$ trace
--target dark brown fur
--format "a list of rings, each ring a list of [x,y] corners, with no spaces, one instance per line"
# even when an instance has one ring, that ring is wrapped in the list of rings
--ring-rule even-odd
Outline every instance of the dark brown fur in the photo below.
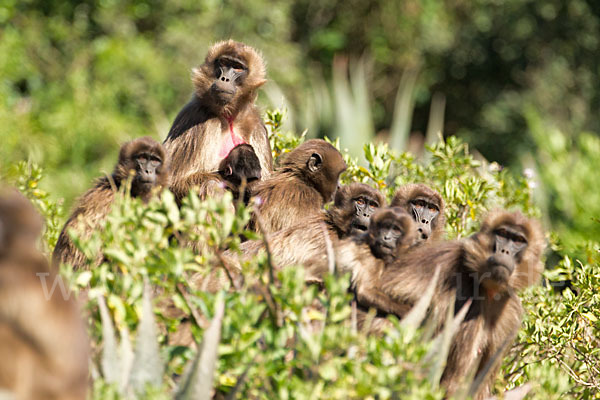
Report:
[[[309,218],[319,215],[324,204],[330,201],[338,185],[339,176],[347,167],[340,152],[330,144],[320,139],[313,139],[305,142],[286,155],[277,171],[268,179],[257,184],[253,194],[259,202],[258,210],[263,224],[263,228],[268,232],[274,232],[291,227],[297,224],[306,222]],[[251,224],[257,230],[256,215]]]
[[[222,160],[217,171],[212,173],[207,173],[203,181],[198,190],[200,198],[209,198],[222,195],[226,189],[231,192],[234,200],[240,199],[240,191],[243,187],[242,199],[247,205],[253,189],[261,178],[261,169],[259,160],[251,145],[245,144],[241,144],[232,149],[228,156]]]
[[[73,300],[63,299],[61,290],[57,287],[54,292],[46,297],[42,283],[44,278],[49,293],[58,276],[49,268],[46,258],[35,249],[41,228],[41,219],[27,200],[16,192],[0,192],[0,227],[4,227],[1,240],[3,244],[10,244],[10,250],[0,253],[0,387],[11,392],[18,399],[60,399],[73,400],[86,398],[88,373],[88,338],[77,308]]]
[[[435,219],[431,223],[431,235],[427,238],[422,238],[422,242],[429,241],[437,241],[443,239],[445,235],[445,207],[443,199],[438,192],[426,185],[422,184],[408,184],[399,188],[392,199],[391,206],[400,207],[404,209],[415,218],[415,214],[411,204],[415,199],[422,199],[438,207],[439,213]],[[419,230],[422,229],[418,223],[415,227]]]
[[[529,219],[517,212],[496,211],[489,214],[478,233],[464,240],[444,243],[429,243],[405,254],[383,272],[381,290],[396,301],[414,305],[427,287],[437,267],[441,273],[432,303],[432,312],[441,328],[448,308],[453,305],[456,313],[469,299],[472,303],[452,343],[442,381],[449,394],[454,393],[467,373],[474,368],[479,373],[505,340],[513,340],[520,326],[522,310],[516,291],[538,282],[543,267],[540,258],[545,246],[543,233],[537,221]],[[499,255],[495,251],[496,232],[502,227],[509,227],[520,232],[527,239],[527,246],[511,260],[514,270],[511,274],[492,260]],[[475,399],[481,399],[489,394],[491,384],[498,369],[497,364],[488,380],[475,395]]]
[[[100,226],[105,220],[110,211],[117,192],[130,175],[130,170],[135,172],[131,186],[131,195],[139,197],[146,201],[150,198],[152,194],[164,187],[168,186],[168,177],[169,169],[168,160],[161,144],[148,137],[143,137],[124,144],[120,150],[118,162],[111,177],[103,177],[98,179],[94,187],[89,190],[78,199],[77,204],[62,230],[53,253],[53,265],[57,266],[61,263],[69,264],[75,268],[81,268],[85,263],[85,256],[76,248],[69,235],[68,231],[73,229],[79,232],[79,237],[83,239],[89,238],[92,232]],[[152,184],[141,184],[136,178],[139,174],[136,164],[135,159],[139,154],[150,154],[161,160],[161,164],[156,170],[156,181]]]
[[[171,190],[179,201],[186,196],[192,187],[201,185],[205,173],[217,170],[220,162],[228,153],[223,154],[224,145],[234,139],[252,145],[259,159],[264,178],[272,172],[272,156],[266,128],[254,103],[256,99],[258,88],[265,83],[265,66],[261,57],[252,47],[230,40],[217,43],[210,48],[203,64],[194,70],[192,78],[195,90],[191,100],[179,113],[175,119],[164,144],[170,156],[172,168]],[[236,57],[247,67],[247,74],[239,84],[234,96],[225,102],[219,100],[211,89],[216,80],[218,63],[222,57]]]

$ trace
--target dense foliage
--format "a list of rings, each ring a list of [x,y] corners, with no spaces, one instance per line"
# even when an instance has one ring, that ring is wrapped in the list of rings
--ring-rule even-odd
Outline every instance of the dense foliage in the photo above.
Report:
[[[393,322],[396,328],[383,338],[370,337],[352,328],[347,278],[329,277],[325,293],[304,285],[302,268],[285,268],[272,281],[269,260],[264,255],[244,265],[246,278],[242,287],[214,295],[192,290],[186,282],[191,274],[219,267],[219,255],[224,249],[237,247],[240,234],[257,237],[242,230],[250,212],[242,208],[234,215],[226,206],[231,198],[201,202],[191,194],[179,209],[169,192],[145,205],[124,195],[117,201],[103,230],[95,233],[89,241],[78,242],[93,265],[100,251],[106,258],[100,267],[74,272],[66,265],[62,273],[76,291],[86,288],[90,333],[95,349],[93,398],[121,398],[136,393],[143,398],[170,399],[174,390],[183,399],[182,387],[211,388],[220,395],[241,398],[443,398],[443,393],[435,384],[443,368],[445,338],[431,338],[431,329]],[[596,290],[600,273],[599,245],[591,245],[584,260],[565,257],[558,268],[546,274],[551,278],[571,278],[571,287],[559,295],[547,286],[532,287],[522,295],[527,312],[521,332],[497,381],[496,389],[502,391],[528,383],[531,387],[530,398],[597,398],[600,388],[597,379],[599,362],[598,343],[600,312]],[[531,198],[531,179],[473,159],[465,143],[453,137],[429,147],[427,161],[418,161],[409,153],[395,153],[383,145],[365,144],[366,167],[359,166],[354,158],[344,154],[349,167],[342,181],[362,181],[379,188],[389,196],[397,186],[407,182],[425,182],[439,189],[447,201],[447,228],[450,237],[464,237],[475,230],[482,215],[493,207],[518,208],[529,214],[538,215]],[[45,242],[51,244],[57,233],[55,204],[36,188],[41,178],[38,168],[24,165],[16,176],[20,187],[35,203],[48,220]],[[304,139],[282,130],[280,111],[267,113],[275,159]],[[188,326],[202,350],[170,344],[169,337]],[[177,245],[184,238],[206,242],[206,250],[201,256]],[[196,363],[206,363],[209,373],[196,379],[203,385],[188,384]],[[162,306],[169,299],[179,310],[176,318]],[[150,295],[145,285],[153,288],[154,313],[148,303]],[[159,325],[158,339],[151,325],[154,317]],[[209,366],[214,362],[214,380]],[[217,321],[208,329],[210,319]]]
[[[542,219],[549,232],[548,278],[568,286],[558,295],[547,282],[522,294],[527,313],[520,336],[505,364],[498,391],[531,382],[533,398],[598,398],[600,393],[598,343],[599,323],[598,296],[600,217],[600,139],[599,92],[600,3],[594,0],[549,1],[371,0],[197,1],[185,0],[8,0],[0,2],[0,155],[0,178],[25,192],[46,218],[46,230],[41,246],[49,253],[74,199],[91,185],[92,179],[112,169],[120,143],[146,134],[162,141],[174,117],[191,95],[190,68],[200,63],[210,43],[232,37],[261,49],[268,65],[269,82],[259,96],[261,106],[288,109],[285,120],[279,111],[266,112],[275,158],[309,137],[327,135],[343,150],[349,167],[342,180],[367,182],[390,196],[396,186],[408,182],[427,182],[439,190],[447,201],[447,229],[451,238],[471,234],[486,210],[495,207],[517,208]],[[224,294],[225,309],[214,386],[221,394],[237,390],[240,397],[287,398],[365,397],[365,393],[420,398],[443,396],[430,382],[439,370],[428,356],[436,346],[425,333],[403,328],[385,340],[366,337],[348,327],[345,280],[330,280],[327,295],[303,288],[300,269],[283,272],[276,286],[268,282],[268,260],[259,259],[245,267],[254,279],[235,294]],[[113,322],[125,354],[128,338],[141,343],[138,328],[143,312],[144,277],[156,289],[154,305],[170,297],[189,319],[196,339],[201,341],[220,300],[210,294],[181,292],[189,274],[215,264],[220,251],[236,245],[249,210],[232,215],[220,201],[199,202],[191,196],[180,210],[167,195],[145,206],[125,196],[117,203],[105,229],[81,245],[91,259],[101,250],[108,261],[91,272],[63,271],[74,288],[91,287],[89,303],[90,332],[99,352],[107,346],[107,323]],[[179,320],[159,314],[161,358],[166,364],[162,386],[149,388],[155,398],[166,398],[197,351],[168,345],[165,338],[179,327]],[[116,398],[130,389],[126,381],[105,375],[95,380],[94,398]],[[199,257],[176,245],[181,235],[202,236],[211,250]],[[275,307],[265,311],[265,299],[251,290],[253,283],[270,289]],[[106,298],[107,312],[102,323],[96,293]],[[314,319],[326,321],[322,333],[309,330]],[[315,301],[329,305],[327,315],[321,315],[312,305]],[[95,374],[104,374],[102,356],[98,355]]]

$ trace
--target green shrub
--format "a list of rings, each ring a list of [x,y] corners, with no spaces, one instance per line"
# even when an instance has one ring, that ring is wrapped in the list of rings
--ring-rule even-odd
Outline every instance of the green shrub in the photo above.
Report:
[[[237,249],[242,234],[254,239],[257,235],[243,230],[251,210],[242,207],[234,213],[227,207],[232,197],[202,201],[190,194],[179,209],[169,191],[145,205],[121,193],[103,229],[86,241],[76,241],[92,265],[102,252],[104,260],[100,266],[76,272],[64,265],[62,272],[75,290],[87,289],[90,333],[95,348],[105,352],[94,357],[95,372],[93,398],[121,398],[136,394],[142,398],[166,399],[185,388],[199,388],[193,383],[211,381],[194,366],[210,358],[209,346],[203,346],[201,355],[196,349],[169,344],[167,338],[182,327],[182,319],[191,322],[191,331],[197,343],[214,341],[215,334],[208,334],[208,320],[216,320],[221,335],[214,370],[214,392],[239,398],[387,398],[442,399],[443,391],[436,385],[445,357],[441,341],[431,337],[431,330],[406,326],[391,317],[397,329],[380,339],[352,329],[347,278],[328,277],[325,293],[304,285],[302,268],[288,268],[278,272],[273,282],[268,258],[262,255],[243,265],[246,280],[240,289],[211,294],[193,290],[186,284],[191,275],[220,265],[219,254],[228,248]],[[594,293],[600,274],[598,246],[590,247],[585,263],[566,258],[560,268],[548,273],[546,278],[571,277],[573,286],[561,295],[544,286],[528,289],[523,296],[526,314],[521,332],[496,383],[499,392],[530,382],[530,398],[596,398],[597,392],[599,297]],[[463,237],[473,232],[485,211],[496,207],[517,208],[532,216],[540,214],[532,203],[529,179],[475,159],[464,142],[452,137],[430,146],[424,162],[407,153],[396,154],[383,145],[365,144],[365,167],[345,153],[348,169],[342,176],[342,182],[359,181],[374,185],[390,197],[398,186],[410,182],[425,182],[440,190],[447,203],[447,229],[450,237]],[[116,380],[103,362],[112,365],[140,343],[153,343],[160,342],[157,370],[164,379],[136,387]],[[305,139],[282,131],[283,114],[277,110],[266,113],[275,159]],[[17,178],[20,188],[36,203],[52,227],[56,226],[57,205],[45,205],[44,194],[26,188],[40,179],[39,168],[21,169]],[[179,246],[181,239],[202,242],[205,250],[199,255]],[[158,337],[149,335],[143,327],[153,315],[160,324]],[[145,281],[153,288],[154,314],[144,302]],[[179,310],[176,318],[159,306],[169,299]],[[59,228],[52,228],[44,239],[51,245]],[[222,324],[218,315],[221,303],[225,306]]]

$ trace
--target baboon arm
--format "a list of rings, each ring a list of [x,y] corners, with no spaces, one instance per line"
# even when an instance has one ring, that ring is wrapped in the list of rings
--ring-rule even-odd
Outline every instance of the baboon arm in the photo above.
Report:
[[[373,308],[383,312],[393,314],[400,318],[407,314],[411,307],[408,304],[397,302],[387,295],[377,287],[372,287],[368,288],[357,288],[356,291],[357,301],[362,307]]]
[[[170,188],[177,199],[181,199],[187,196],[190,190],[194,187],[202,187],[201,194],[200,192],[201,197],[210,196],[224,192],[224,188],[221,192],[219,189],[218,179],[215,177],[215,173],[208,173],[198,172],[188,176],[188,177],[182,179],[173,184]]]

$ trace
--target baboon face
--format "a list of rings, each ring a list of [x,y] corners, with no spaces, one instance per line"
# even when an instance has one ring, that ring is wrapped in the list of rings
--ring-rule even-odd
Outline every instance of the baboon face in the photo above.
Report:
[[[414,219],[417,223],[418,239],[425,242],[432,234],[432,226],[435,220],[438,216],[440,212],[439,206],[430,201],[424,197],[416,197],[410,200],[410,205]]]
[[[113,173],[114,181],[124,181],[133,172],[134,174],[131,189],[132,196],[146,197],[156,185],[165,185],[168,178],[169,165],[164,148],[158,143],[150,137],[142,137],[126,143],[122,145],[119,155],[119,160]]]
[[[388,259],[395,258],[401,248],[410,246],[414,240],[413,238],[414,224],[411,217],[403,210],[399,208],[385,208],[379,210],[374,214],[369,226],[369,245],[374,256],[381,259]]]
[[[139,188],[145,191],[149,191],[157,182],[157,172],[162,164],[162,159],[152,152],[142,151],[134,154],[132,159],[135,169],[134,185]]]
[[[491,242],[493,247],[491,250],[492,255],[488,258],[487,263],[488,270],[491,274],[494,281],[501,283],[506,283],[514,271],[516,265],[520,262],[523,252],[526,250],[528,242],[524,230],[519,226],[504,224],[497,227],[492,233],[493,237]]]
[[[355,212],[354,216],[352,219],[350,234],[355,234],[368,231],[371,217],[381,205],[377,199],[365,193],[363,193],[351,199]]]
[[[214,80],[210,88],[213,99],[219,104],[224,105],[230,102],[235,96],[239,88],[243,83],[248,74],[248,70],[247,63],[240,57],[233,55],[223,54],[214,61]]]
[[[445,222],[444,213],[444,203],[440,194],[428,186],[423,184],[408,184],[399,188],[395,194],[393,199],[391,205],[400,207],[412,215],[416,223],[418,241],[419,245],[431,240],[440,240],[444,233],[444,226]]]

